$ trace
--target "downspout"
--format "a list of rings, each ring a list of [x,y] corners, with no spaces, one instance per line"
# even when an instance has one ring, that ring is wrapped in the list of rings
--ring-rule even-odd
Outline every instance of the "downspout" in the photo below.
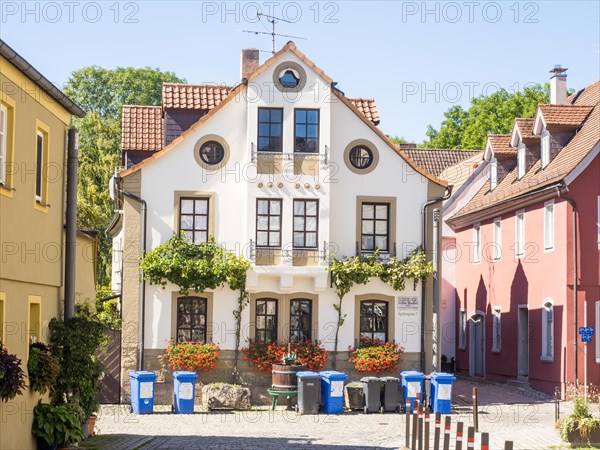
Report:
[[[145,293],[146,283],[143,277],[143,272],[141,276],[140,303],[141,313],[140,338],[139,349],[138,370],[143,370],[144,364],[144,352],[145,344],[144,346],[145,328]],[[142,227],[142,255],[146,254],[147,203],[144,199],[121,188],[120,185],[120,177],[116,176],[115,180],[118,189],[123,195],[136,201],[142,205],[143,222]],[[122,255],[122,264],[124,264],[124,255]],[[121,283],[121,293],[123,290],[123,286]],[[120,273],[123,274],[123,267]]]
[[[574,356],[573,354],[574,370],[574,382],[577,387],[578,383],[578,302],[578,250],[577,227],[577,206],[575,200],[569,197],[565,196],[561,190],[557,188],[559,197],[568,202],[572,208],[572,219],[573,263],[573,295],[574,299],[573,306],[573,310],[574,314],[573,323],[574,328],[573,333],[573,337],[574,341],[573,346]],[[568,188],[564,183],[563,185],[564,191],[568,192]]]
[[[65,321],[74,317],[75,296],[76,260],[76,236],[77,202],[78,150],[78,132],[76,128],[69,128],[67,135],[67,166],[66,205],[66,238],[65,260],[64,317]]]
[[[449,199],[452,193],[453,185],[449,185],[446,190],[446,192],[443,197],[439,197],[428,201],[423,205],[421,213],[422,215],[422,250],[426,255],[427,249],[427,209],[431,206],[435,204]],[[426,280],[422,280],[421,307],[421,347],[420,364],[421,372],[425,372],[425,321],[426,307],[425,303],[426,291]],[[437,251],[440,252],[440,246],[438,246]],[[437,256],[439,262],[439,253]]]

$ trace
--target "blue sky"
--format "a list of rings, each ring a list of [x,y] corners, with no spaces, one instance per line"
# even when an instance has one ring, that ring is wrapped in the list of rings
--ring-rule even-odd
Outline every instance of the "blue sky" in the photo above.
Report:
[[[233,84],[239,82],[239,53],[242,48],[254,47],[271,50],[270,36],[242,33],[244,29],[268,31],[270,25],[255,19],[257,7],[293,22],[277,24],[277,32],[309,38],[295,41],[300,49],[338,83],[339,88],[351,97],[375,98],[381,115],[380,129],[389,134],[399,135],[416,142],[423,141],[428,123],[438,128],[445,110],[455,104],[468,105],[470,96],[491,93],[501,86],[509,90],[521,90],[527,83],[548,81],[548,69],[557,63],[569,68],[568,86],[579,89],[600,78],[600,9],[597,1],[553,1],[521,2],[512,1],[402,2],[353,1],[343,2],[217,2],[167,1],[96,2],[86,1],[26,2],[1,0],[0,36],[54,83],[63,85],[71,72],[85,66],[98,65],[108,68],[119,66],[156,67],[171,71],[193,83],[211,82]],[[281,47],[288,39],[278,37],[277,48]]]

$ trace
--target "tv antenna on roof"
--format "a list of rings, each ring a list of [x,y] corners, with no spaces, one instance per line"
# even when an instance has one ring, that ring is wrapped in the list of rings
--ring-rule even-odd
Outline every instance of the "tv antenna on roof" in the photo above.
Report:
[[[259,12],[257,15],[258,18],[263,17],[272,24],[272,31],[270,32],[250,30],[242,30],[243,32],[250,33],[258,35],[259,34],[271,35],[272,39],[272,50],[270,53],[274,54],[276,53],[275,36],[284,37],[295,39],[308,40],[304,37],[281,34],[275,33],[275,24],[279,21],[290,23],[294,23],[289,20],[265,14]],[[264,52],[268,53],[270,52],[262,50]]]

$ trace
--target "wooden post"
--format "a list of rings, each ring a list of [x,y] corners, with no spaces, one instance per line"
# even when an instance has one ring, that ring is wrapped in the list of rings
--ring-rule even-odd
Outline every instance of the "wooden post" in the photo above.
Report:
[[[430,430],[430,416],[429,412],[425,412],[424,415],[424,438],[423,436],[424,444],[424,450],[429,450]]]
[[[513,442],[511,441],[505,441],[505,443],[504,450],[513,450]]]
[[[412,428],[411,445],[411,449],[413,450],[417,450],[417,428],[418,424],[417,422],[417,418],[415,414],[415,410],[417,410],[419,406],[419,402],[417,398],[414,403],[411,422],[412,420]]]
[[[405,429],[405,447],[409,449],[410,441],[410,420],[411,416],[410,411],[410,407],[411,403],[409,399],[406,400],[405,413],[406,420]]]
[[[418,434],[417,438],[418,450],[423,450],[423,404],[419,404],[418,413]]]
[[[444,450],[449,450],[450,437],[451,423],[451,419],[449,416],[445,416],[444,432],[443,449]]]
[[[478,432],[478,395],[477,388],[473,387],[472,395],[473,403],[473,425],[475,432]]]
[[[434,450],[439,450],[440,438],[441,417],[441,413],[437,412],[435,414],[435,420],[434,441]]]
[[[489,450],[489,433],[487,433],[483,432],[482,434],[481,432],[481,450]]]
[[[474,439],[475,431],[474,427],[468,427],[467,445],[467,449],[470,450],[474,450]]]
[[[455,445],[456,450],[462,450],[463,434],[463,425],[462,421],[457,423],[456,442],[456,447]]]

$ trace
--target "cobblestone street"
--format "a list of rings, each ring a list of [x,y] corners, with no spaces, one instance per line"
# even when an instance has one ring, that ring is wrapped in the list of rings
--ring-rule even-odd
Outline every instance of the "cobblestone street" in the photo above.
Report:
[[[142,416],[130,415],[128,406],[104,406],[98,419],[96,437],[84,443],[83,447],[91,449],[228,449],[301,449],[315,446],[320,450],[403,448],[405,421],[403,414],[379,414],[345,413],[341,416],[322,415],[314,416],[301,416],[280,406],[274,413],[264,409],[242,412],[198,412],[193,415],[173,415],[167,406],[156,407],[154,415]],[[504,440],[513,440],[515,449],[562,448],[562,443],[554,427],[554,403],[545,396],[501,384],[476,382],[468,379],[459,379],[455,385],[454,396],[455,412],[452,416],[452,436],[458,421],[464,422],[465,428],[471,424],[471,387],[478,386],[480,405],[479,431],[490,432],[492,449],[503,448]],[[563,403],[561,414],[568,410]],[[476,436],[476,449],[479,444],[479,435]]]

